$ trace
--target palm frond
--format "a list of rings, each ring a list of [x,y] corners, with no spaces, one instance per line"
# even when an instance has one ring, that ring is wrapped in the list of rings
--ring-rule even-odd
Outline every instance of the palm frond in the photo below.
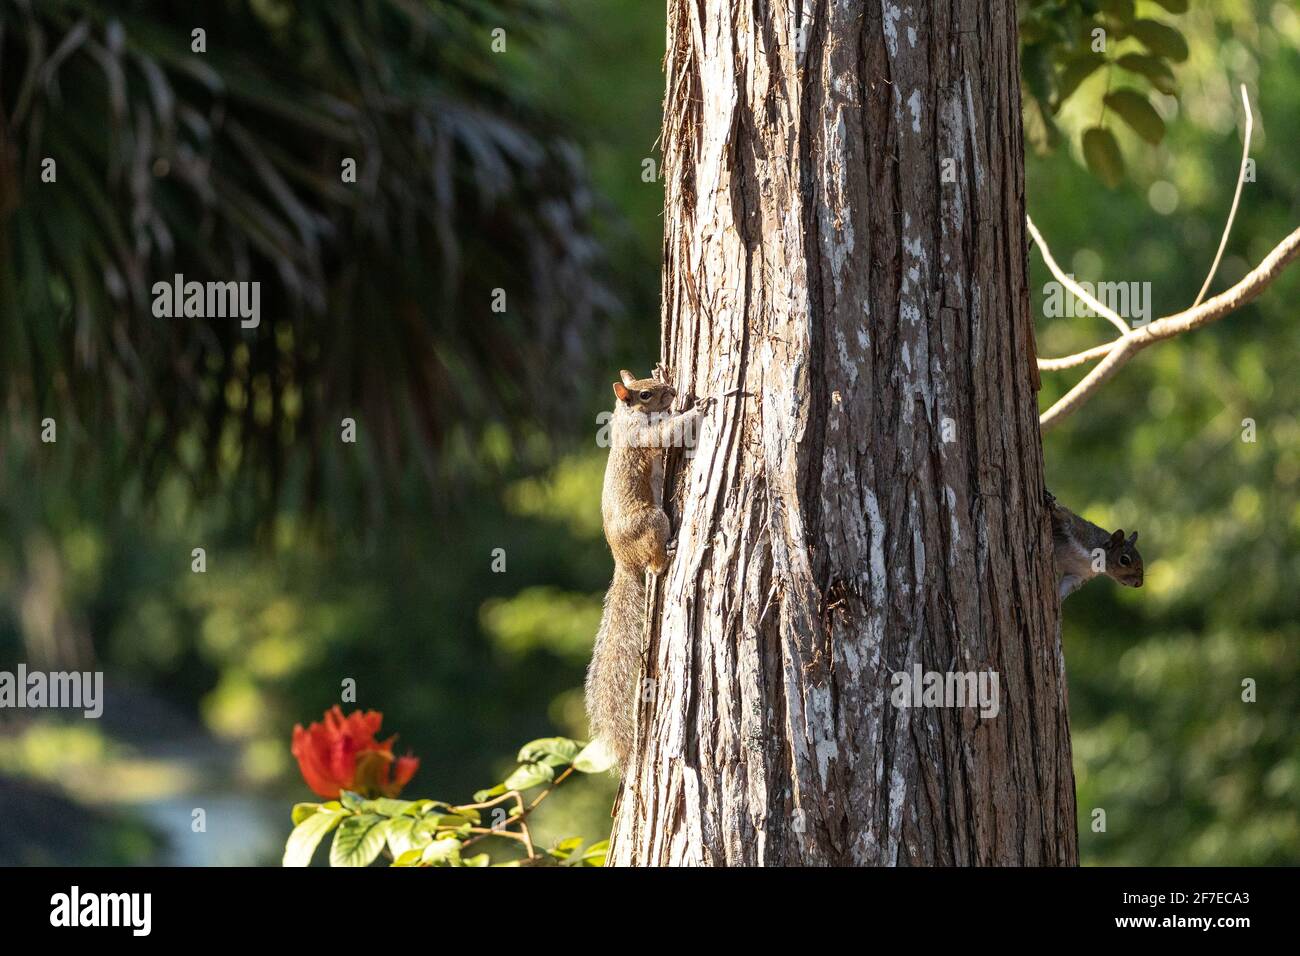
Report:
[[[592,233],[594,202],[577,149],[510,85],[504,63],[490,51],[491,29],[503,25],[516,45],[549,9],[542,0],[416,2],[412,0],[293,5],[268,0],[211,4],[207,15],[165,4],[0,0],[0,391],[8,417],[30,433],[45,414],[73,423],[81,435],[115,436],[146,487],[177,468],[205,492],[240,474],[257,481],[266,501],[276,502],[286,475],[299,474],[308,499],[328,486],[331,472],[395,481],[413,464],[437,484],[455,447],[471,447],[493,425],[554,424],[573,414],[575,390],[618,307],[601,280],[601,253]],[[152,313],[152,285],[179,273],[192,281],[261,281],[262,325],[248,331],[228,319],[157,319]],[[355,417],[362,438],[340,456],[339,421]],[[205,27],[207,52],[191,52],[191,29]],[[41,160],[57,161],[57,183],[41,182]],[[356,160],[357,183],[340,179],[346,158]],[[507,312],[490,309],[495,289],[505,289]]]

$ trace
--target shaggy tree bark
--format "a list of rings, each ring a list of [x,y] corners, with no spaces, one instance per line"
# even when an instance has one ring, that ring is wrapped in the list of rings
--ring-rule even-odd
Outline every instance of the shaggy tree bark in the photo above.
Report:
[[[613,864],[1074,864],[1077,860],[1074,784],[1035,395],[1037,380],[1028,299],[1016,18],[1014,0],[923,2],[670,0],[663,166],[666,184],[663,355],[681,390],[714,396],[739,387],[753,396],[726,398],[710,414],[692,464],[670,463],[678,549],[651,616],[637,750],[619,798],[611,857]],[[1000,681],[1000,714],[986,720],[970,708],[902,708],[891,705],[891,675],[919,663],[925,671],[995,671]]]

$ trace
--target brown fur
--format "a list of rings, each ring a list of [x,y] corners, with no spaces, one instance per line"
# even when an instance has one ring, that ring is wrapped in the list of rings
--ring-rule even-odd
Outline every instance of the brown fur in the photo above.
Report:
[[[1058,578],[1058,595],[1062,600],[1093,577],[1102,572],[1125,587],[1142,587],[1144,578],[1144,564],[1136,546],[1137,532],[1126,538],[1124,529],[1108,532],[1064,507],[1048,492],[1047,500],[1051,515],[1055,561]],[[1104,554],[1103,571],[1093,570],[1093,552],[1100,548]]]
[[[640,669],[645,618],[645,572],[661,574],[668,568],[669,521],[662,507],[663,448],[682,443],[697,425],[708,404],[707,400],[682,413],[670,414],[676,391],[659,377],[637,380],[625,369],[613,387],[617,400],[610,426],[611,442],[602,494],[602,515],[605,535],[615,561],[615,572],[606,599],[586,683],[586,701],[592,735],[605,741],[622,768],[635,739],[634,712],[635,682]]]

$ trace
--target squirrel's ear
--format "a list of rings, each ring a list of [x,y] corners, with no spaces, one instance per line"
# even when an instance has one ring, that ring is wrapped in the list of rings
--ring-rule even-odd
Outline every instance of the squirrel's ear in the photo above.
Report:
[[[1118,546],[1124,542],[1125,535],[1123,529],[1118,529],[1113,532],[1109,540],[1109,544],[1112,546]]]
[[[1135,543],[1138,537],[1138,532],[1134,531],[1128,538],[1126,543],[1131,546]]]
[[[630,371],[624,369],[619,372],[622,383],[626,386],[630,387],[636,380]]]
[[[630,393],[626,387],[620,382],[616,382],[611,385],[617,398],[621,401],[627,401],[630,395]]]

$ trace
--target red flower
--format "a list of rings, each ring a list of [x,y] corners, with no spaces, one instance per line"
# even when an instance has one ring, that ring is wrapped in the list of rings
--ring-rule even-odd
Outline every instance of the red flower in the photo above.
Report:
[[[381,712],[356,710],[345,718],[339,706],[335,705],[324,714],[323,723],[312,723],[306,730],[296,724],[293,733],[292,752],[309,787],[324,799],[336,799],[343,788],[368,797],[397,795],[418,769],[419,760],[412,756],[395,758],[392,752],[393,737],[383,742],[376,741],[375,736],[381,727],[383,716]]]

